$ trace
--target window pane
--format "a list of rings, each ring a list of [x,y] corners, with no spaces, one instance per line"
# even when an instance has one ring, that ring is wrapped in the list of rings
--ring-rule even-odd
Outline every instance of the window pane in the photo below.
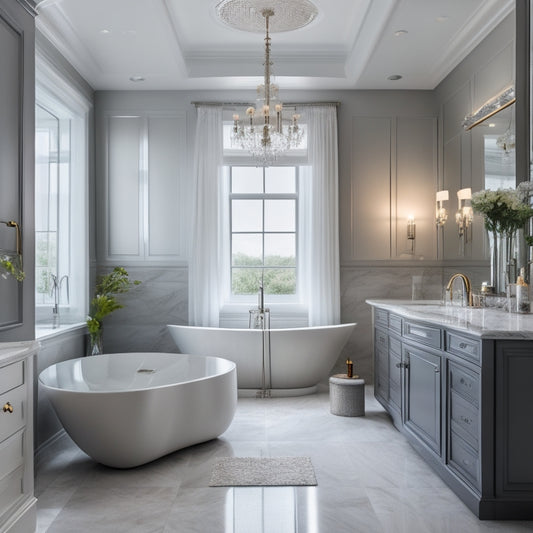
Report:
[[[265,192],[270,193],[296,193],[296,171],[295,167],[267,167],[265,174]]]
[[[263,168],[257,167],[232,167],[231,193],[263,193]]]
[[[296,270],[293,268],[280,268],[276,269],[272,268],[264,268],[264,290],[265,294],[296,294]]]
[[[262,266],[262,234],[233,234],[232,239],[232,266]]]
[[[262,268],[232,268],[232,293],[238,295],[246,295],[255,294],[258,292],[262,276]]]
[[[296,205],[295,200],[265,200],[265,231],[295,231],[295,213]]]
[[[296,266],[296,257],[295,234],[265,234],[265,265],[270,266]]]
[[[262,220],[263,216],[262,209],[262,200],[232,200],[232,232],[249,232],[262,231]]]

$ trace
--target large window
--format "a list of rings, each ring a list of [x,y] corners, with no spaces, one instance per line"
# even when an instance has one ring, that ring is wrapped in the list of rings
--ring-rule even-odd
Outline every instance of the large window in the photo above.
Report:
[[[70,229],[69,216],[70,178],[69,174],[70,162],[70,121],[61,119],[40,105],[36,105],[36,142],[35,151],[36,163],[35,172],[36,194],[35,212],[36,234],[36,305],[52,304],[62,296],[68,300],[68,285],[69,259],[68,254],[58,252],[68,246]],[[61,285],[61,292],[57,286]]]
[[[88,273],[88,232],[87,228],[88,210],[87,143],[87,107],[74,90],[38,61],[36,93],[35,134],[35,277],[36,324],[48,327],[84,321],[87,311]]]
[[[231,292],[233,296],[256,294],[261,283],[264,288],[265,294],[292,297],[297,294],[297,263],[298,169],[294,166],[263,167],[241,166],[229,166],[230,190],[229,198],[230,206],[231,266]]]

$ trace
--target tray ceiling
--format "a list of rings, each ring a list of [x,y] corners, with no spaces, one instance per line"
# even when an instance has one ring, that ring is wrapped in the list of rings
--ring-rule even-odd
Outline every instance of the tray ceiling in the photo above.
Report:
[[[140,89],[146,90],[254,88],[262,77],[264,46],[263,35],[229,28],[216,17],[217,0],[44,0],[38,3],[37,27],[96,90]],[[272,57],[276,79],[284,88],[303,89],[433,89],[514,7],[513,0],[313,0],[319,13],[314,21],[299,30],[272,34]],[[400,80],[390,81],[389,76],[402,75]]]

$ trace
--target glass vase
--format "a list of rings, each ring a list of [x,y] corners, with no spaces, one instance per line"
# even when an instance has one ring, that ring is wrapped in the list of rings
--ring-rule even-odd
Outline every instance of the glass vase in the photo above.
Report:
[[[88,355],[98,355],[103,354],[103,331],[104,330],[100,329],[95,332],[89,334],[89,350]]]
[[[494,288],[495,293],[501,295],[506,295],[508,284],[516,282],[517,272],[517,261],[515,255],[515,245],[514,232],[499,232],[493,231],[490,239],[491,257],[490,269],[491,279],[491,284]]]

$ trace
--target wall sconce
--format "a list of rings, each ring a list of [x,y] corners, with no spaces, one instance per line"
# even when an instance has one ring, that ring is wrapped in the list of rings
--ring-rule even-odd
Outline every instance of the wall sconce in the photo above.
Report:
[[[410,253],[414,255],[415,249],[416,227],[415,220],[413,215],[409,215],[407,219],[407,236],[408,242],[409,240],[411,244],[411,248]]]
[[[449,200],[449,194],[448,190],[441,190],[436,193],[436,225],[441,228],[446,222],[448,217],[447,210],[443,206],[443,202]]]
[[[465,188],[457,191],[458,205],[458,210],[456,214],[456,221],[458,228],[459,237],[464,237],[464,243],[468,242],[468,229],[473,219],[473,211],[471,205],[467,204],[471,199],[471,188]]]

